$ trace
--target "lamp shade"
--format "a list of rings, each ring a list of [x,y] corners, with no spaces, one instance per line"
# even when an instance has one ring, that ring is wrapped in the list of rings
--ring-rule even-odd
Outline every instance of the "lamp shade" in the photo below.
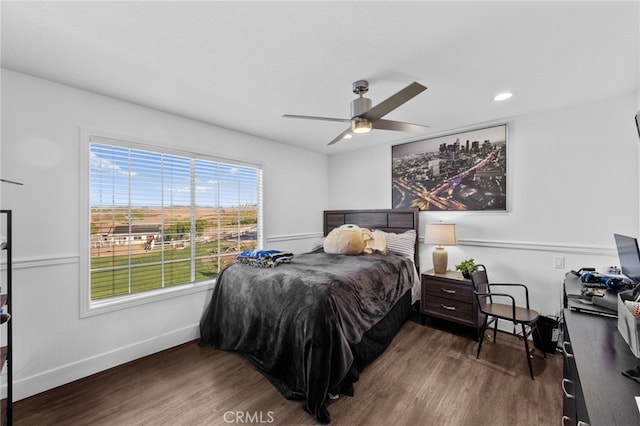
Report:
[[[445,223],[427,223],[425,230],[425,238],[424,236],[425,243],[440,246],[449,246],[456,245],[457,243],[455,224]]]

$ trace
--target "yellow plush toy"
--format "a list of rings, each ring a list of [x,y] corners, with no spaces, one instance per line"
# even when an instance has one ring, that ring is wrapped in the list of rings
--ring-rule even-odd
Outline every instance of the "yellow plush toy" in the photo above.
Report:
[[[354,255],[361,254],[364,250],[366,246],[366,241],[373,238],[371,232],[365,228],[361,228],[356,225],[346,224],[338,228],[332,230],[325,239],[323,245],[325,253],[338,254],[343,254]]]

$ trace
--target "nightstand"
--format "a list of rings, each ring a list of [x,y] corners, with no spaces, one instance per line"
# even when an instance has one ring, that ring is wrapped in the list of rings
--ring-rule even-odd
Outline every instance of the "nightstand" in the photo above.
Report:
[[[478,308],[476,299],[473,294],[473,286],[470,279],[464,278],[460,272],[448,271],[442,274],[437,274],[432,269],[421,274],[421,314],[440,318],[474,328],[478,337],[483,318]]]

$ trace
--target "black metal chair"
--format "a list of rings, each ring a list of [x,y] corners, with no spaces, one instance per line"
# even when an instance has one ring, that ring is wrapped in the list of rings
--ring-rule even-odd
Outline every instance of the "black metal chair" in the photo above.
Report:
[[[539,314],[537,311],[530,309],[529,302],[528,289],[524,284],[500,283],[489,283],[486,269],[484,265],[477,265],[478,269],[470,274],[475,296],[480,310],[484,315],[484,319],[481,331],[477,353],[477,359],[479,357],[486,329],[493,322],[493,339],[495,343],[497,330],[498,320],[504,320],[512,322],[514,326],[514,335],[519,324],[521,326],[527,361],[532,381],[534,378],[529,347],[528,337],[534,332],[538,333],[538,337],[541,337],[536,325]],[[491,291],[491,286],[502,287],[506,286],[523,288],[525,292],[526,308],[516,306],[515,297],[506,293],[497,293]],[[507,302],[508,303],[495,303],[494,299]],[[546,354],[543,350],[544,357],[546,358]],[[525,329],[528,325],[528,331]]]

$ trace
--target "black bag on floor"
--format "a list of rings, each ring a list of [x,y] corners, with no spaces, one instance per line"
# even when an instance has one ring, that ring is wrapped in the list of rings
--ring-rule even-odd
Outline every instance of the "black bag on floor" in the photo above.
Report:
[[[540,316],[537,321],[537,327],[540,334],[533,332],[533,339],[535,347],[547,353],[555,353],[559,338],[560,330],[559,319],[556,317]]]

